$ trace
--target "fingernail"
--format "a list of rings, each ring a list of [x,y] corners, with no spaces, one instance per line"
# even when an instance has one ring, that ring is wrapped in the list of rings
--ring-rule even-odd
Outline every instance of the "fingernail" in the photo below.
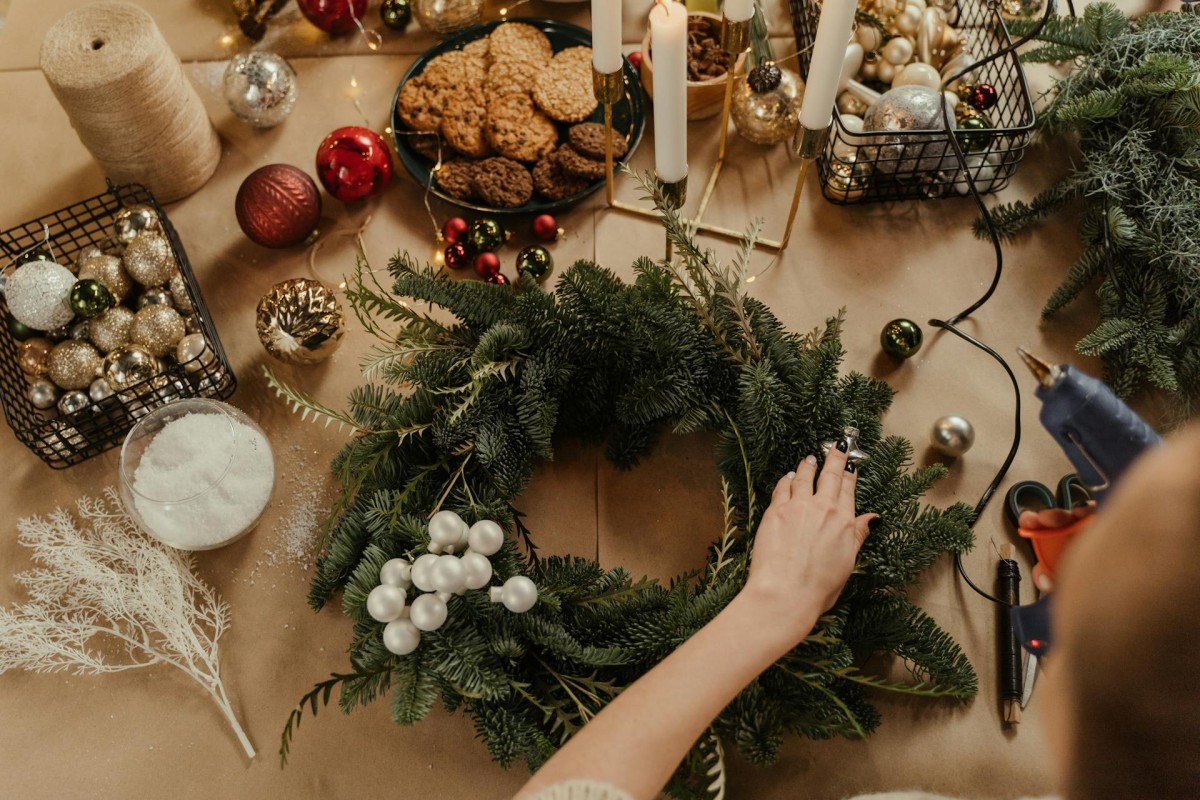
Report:
[[[817,458],[813,455],[808,455],[805,459],[806,463],[807,463],[811,466],[817,466]]]
[[[845,441],[839,441],[836,446],[839,451],[844,453],[847,452],[847,446]]]
[[[845,471],[849,473],[856,473],[856,463],[848,461],[845,466]]]
[[[785,476],[789,479],[794,479],[796,475],[797,474],[793,471],[789,471]]]
[[[869,531],[873,531],[877,529],[882,523],[882,517],[875,517],[868,521],[868,527]]]

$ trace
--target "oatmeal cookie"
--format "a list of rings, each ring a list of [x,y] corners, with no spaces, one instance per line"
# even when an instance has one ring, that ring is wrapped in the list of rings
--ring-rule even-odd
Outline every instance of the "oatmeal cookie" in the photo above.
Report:
[[[536,161],[551,152],[557,142],[557,131],[553,123],[534,107],[533,101],[526,95],[514,93],[491,98],[488,104],[486,128],[487,138],[494,150],[502,156],[520,161]]]
[[[447,102],[442,116],[441,131],[447,143],[456,150],[467,156],[479,158],[491,155],[492,151],[484,131],[486,108],[482,92],[467,90],[452,96]]]
[[[589,117],[598,105],[592,88],[591,49],[584,47],[574,47],[556,53],[548,67],[540,70],[533,90],[533,96],[540,108],[552,119],[567,122],[579,122]]]
[[[496,27],[489,37],[489,53],[493,60],[508,58],[530,62],[535,65],[544,65],[551,60],[552,50],[549,40],[541,31],[530,25],[517,22],[507,22]]]

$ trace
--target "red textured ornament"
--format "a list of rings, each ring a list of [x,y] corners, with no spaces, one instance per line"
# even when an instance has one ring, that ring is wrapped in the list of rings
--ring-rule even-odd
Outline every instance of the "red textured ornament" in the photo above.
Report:
[[[304,16],[318,28],[333,35],[346,34],[356,29],[356,19],[361,20],[368,8],[368,0],[297,0],[298,5]]]
[[[477,275],[482,278],[494,282],[492,279],[499,274],[501,267],[500,259],[494,252],[482,252],[477,255],[474,262],[474,268]]]
[[[322,208],[321,196],[314,181],[303,171],[289,164],[272,164],[253,171],[242,183],[235,199],[235,212],[240,227],[250,240],[262,246],[272,248],[285,248],[303,242],[316,228]]]
[[[497,272],[497,273],[485,279],[487,283],[498,285],[503,285],[505,286],[510,285],[510,281],[504,274]]]
[[[441,230],[444,240],[452,244],[464,241],[469,229],[469,224],[462,217],[455,217],[447,219]]]
[[[532,229],[535,236],[542,241],[553,241],[557,239],[559,234],[558,226],[554,217],[548,214],[542,214],[534,219],[532,225]]]
[[[628,60],[635,69],[640,69],[644,57],[640,51],[632,51],[627,57]]]
[[[446,247],[444,254],[445,263],[449,268],[457,270],[466,268],[470,265],[472,261],[470,252],[464,243],[459,242],[455,242]]]
[[[331,195],[344,203],[348,203],[376,196],[383,192],[391,178],[393,168],[390,154],[387,146],[381,137],[373,131],[360,126],[347,126],[333,131],[321,142],[316,155],[317,174],[322,184]]]
[[[996,89],[991,84],[981,83],[972,90],[969,100],[969,104],[978,110],[983,111],[991,108],[996,104],[998,97]]]

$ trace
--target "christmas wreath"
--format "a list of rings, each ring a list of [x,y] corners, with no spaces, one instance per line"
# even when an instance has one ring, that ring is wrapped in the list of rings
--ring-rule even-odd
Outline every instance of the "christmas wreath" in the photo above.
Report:
[[[381,340],[362,360],[368,383],[353,390],[345,414],[318,404],[270,378],[289,402],[354,431],[331,465],[341,485],[308,599],[319,610],[341,591],[343,610],[355,623],[349,671],[317,684],[290,715],[280,748],[283,759],[307,706],[314,714],[338,687],[340,707],[347,712],[390,691],[394,721],[411,726],[430,712],[439,696],[445,709],[468,713],[493,758],[505,766],[521,759],[535,769],[616,695],[716,615],[742,587],[757,523],[778,477],[854,420],[871,461],[860,468],[859,506],[883,516],[842,596],[808,638],[750,685],[722,712],[679,770],[669,789],[676,797],[712,797],[723,784],[722,740],[758,763],[772,763],[787,731],[815,738],[864,737],[881,722],[869,699],[872,689],[930,697],[972,697],[977,677],[957,644],[905,594],[941,553],[966,551],[972,544],[970,507],[929,508],[919,498],[945,472],[941,464],[909,470],[913,447],[903,438],[882,435],[879,418],[893,397],[887,384],[857,373],[839,376],[841,315],[805,336],[786,331],[765,305],[745,293],[749,246],[728,266],[701,250],[675,211],[662,209],[659,185],[639,178],[658,207],[677,254],[673,262],[637,261],[633,285],[591,262],[577,262],[560,277],[552,294],[525,275],[515,288],[453,279],[400,255],[389,263],[394,286],[385,291],[362,262],[346,293],[360,321]],[[605,441],[609,458],[621,467],[633,467],[666,432],[715,431],[725,517],[704,566],[665,585],[577,557],[540,555],[515,503],[541,459],[551,459],[558,436]],[[449,508],[468,522],[497,520],[513,534],[492,558],[495,585],[518,574],[534,580],[538,604],[525,614],[510,613],[478,591],[448,598],[448,620],[405,657],[389,652],[365,606],[386,561],[428,552],[430,516]],[[894,682],[859,666],[878,653],[899,656],[913,680]],[[424,302],[445,309],[454,321],[421,310]]]

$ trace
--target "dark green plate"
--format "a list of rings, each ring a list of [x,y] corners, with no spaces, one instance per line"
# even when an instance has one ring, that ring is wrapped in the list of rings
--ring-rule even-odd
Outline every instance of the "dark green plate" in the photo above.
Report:
[[[421,73],[429,61],[443,53],[461,48],[472,41],[482,38],[503,22],[498,21],[465,29],[429,49],[419,57],[404,76],[393,99],[391,122],[396,150],[404,167],[422,186],[430,187],[432,169],[435,162],[415,151],[409,143],[410,138],[395,132],[408,130],[398,117],[397,106],[400,90],[409,79]],[[644,100],[637,73],[626,59],[623,63],[624,81],[624,95],[613,107],[613,124],[615,132],[628,138],[629,146],[626,156],[617,160],[618,165],[632,156],[643,135],[645,124]],[[575,205],[604,185],[601,178],[580,193],[555,201],[545,200],[535,193],[531,201],[521,206],[509,208],[494,208],[453,198],[435,184],[430,188],[433,194],[454,205],[486,214],[535,214],[559,212]],[[533,25],[547,36],[555,52],[574,46],[591,46],[591,32],[581,27],[551,19],[517,18],[512,21]],[[589,120],[603,122],[603,107],[599,105]],[[560,141],[565,141],[569,124],[559,123]]]

